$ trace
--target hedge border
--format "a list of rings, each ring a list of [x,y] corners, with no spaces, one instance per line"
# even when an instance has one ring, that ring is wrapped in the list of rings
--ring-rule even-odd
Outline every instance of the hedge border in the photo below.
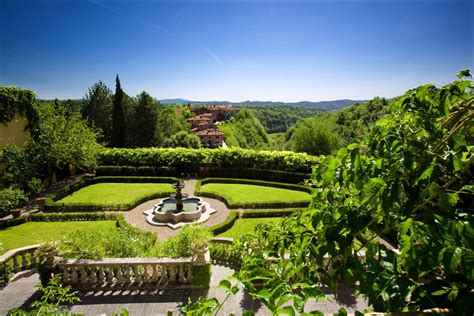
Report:
[[[291,203],[287,202],[263,203],[238,203],[232,202],[220,195],[213,193],[201,191],[201,186],[210,183],[223,183],[246,184],[256,185],[279,188],[300,191],[311,194],[313,190],[309,187],[298,185],[285,183],[273,182],[258,180],[226,178],[205,178],[196,182],[195,193],[196,196],[202,196],[216,199],[226,204],[226,206],[233,209],[238,208],[256,209],[261,208],[297,208],[309,206],[309,202],[295,202]]]
[[[108,213],[101,213],[79,212],[72,212],[70,213],[36,213],[24,215],[20,217],[3,221],[0,221],[0,229],[3,229],[23,224],[29,222],[37,222],[68,221],[88,221],[111,220],[118,220],[119,216],[124,216],[120,214]]]
[[[302,210],[300,209],[270,209],[268,210],[251,210],[245,211],[245,210],[241,212],[241,218],[258,218],[277,217],[282,217],[291,215],[295,212]]]
[[[224,221],[208,228],[209,231],[215,236],[230,229],[238,218],[239,213],[236,211],[230,211],[229,215],[228,215]]]
[[[83,212],[106,211],[126,211],[148,200],[167,196],[174,192],[172,191],[151,194],[135,200],[131,202],[118,205],[113,205],[81,204],[67,204],[56,202],[61,199],[86,186],[98,183],[110,182],[119,183],[175,183],[179,179],[172,177],[130,176],[103,176],[99,177],[87,178],[71,185],[67,186],[56,193],[51,195],[46,198],[44,212],[70,212],[79,211]]]

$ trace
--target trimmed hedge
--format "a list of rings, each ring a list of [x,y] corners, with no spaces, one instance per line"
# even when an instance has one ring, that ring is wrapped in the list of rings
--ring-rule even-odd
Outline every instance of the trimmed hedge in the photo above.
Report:
[[[157,193],[137,199],[132,202],[118,205],[114,205],[80,204],[66,204],[57,202],[66,196],[86,186],[98,183],[108,182],[121,183],[173,183],[177,181],[177,178],[169,177],[156,177],[144,176],[140,177],[132,176],[123,176],[119,177],[105,176],[97,177],[85,179],[64,188],[46,198],[44,212],[51,212],[76,211],[126,211],[148,200],[168,196],[171,192]]]
[[[208,227],[208,230],[215,236],[220,234],[226,231],[232,227],[237,219],[238,219],[238,212],[232,210],[224,221],[220,223],[210,227]]]
[[[305,173],[291,172],[276,170],[257,169],[237,167],[200,167],[199,174],[201,178],[215,177],[222,178],[228,178],[249,179],[269,181],[278,182],[298,184],[299,183],[303,183],[305,180],[310,178],[310,174]]]
[[[201,186],[210,183],[219,183],[242,184],[258,185],[292,190],[305,192],[311,194],[313,190],[309,187],[299,185],[284,183],[273,182],[257,180],[243,179],[215,178],[208,178],[196,181],[195,194],[196,196],[200,196],[212,198],[219,200],[224,203],[230,208],[268,208],[307,207],[310,202],[300,202],[290,203],[286,202],[264,203],[242,203],[229,201],[224,197],[214,193],[201,191]]]
[[[161,166],[174,167],[180,173],[198,173],[200,167],[212,167],[216,168],[229,167],[256,169],[276,170],[288,172],[311,174],[313,166],[317,165],[321,160],[321,158],[303,153],[297,153],[285,151],[274,151],[252,150],[237,148],[198,149],[178,148],[139,148],[133,149],[112,148],[102,150],[98,156],[98,165],[133,166]]]
[[[201,266],[193,265],[192,268],[192,284],[200,288],[209,288],[210,286],[211,274],[211,264],[206,264]]]
[[[259,180],[244,179],[226,178],[206,178],[196,182],[196,191],[200,190],[201,186],[210,183],[218,183],[241,184],[245,184],[265,186],[292,190],[305,192],[311,194],[313,190],[309,187],[300,185],[284,183]]]
[[[160,166],[162,167],[154,166],[98,166],[95,171],[97,176],[151,176],[172,177],[179,176],[177,169],[173,167]]]
[[[0,221],[0,229],[6,228],[19,225],[28,222],[41,222],[64,221],[88,221],[111,220],[118,220],[121,215],[123,218],[123,215],[110,213],[83,213],[78,212],[74,213],[37,213],[24,215],[18,218],[2,221]]]
[[[242,211],[241,214],[241,218],[257,218],[276,217],[281,217],[288,216],[292,214],[301,210],[302,209],[271,209],[267,210],[252,210]]]

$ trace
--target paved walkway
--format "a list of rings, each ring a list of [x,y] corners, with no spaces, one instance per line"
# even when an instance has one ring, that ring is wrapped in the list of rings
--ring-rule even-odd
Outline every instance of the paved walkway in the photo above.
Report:
[[[158,203],[160,199],[154,199],[139,205],[130,211],[122,212],[124,215],[126,220],[133,226],[143,230],[152,231],[157,233],[157,239],[160,241],[164,241],[169,237],[178,234],[180,230],[179,229],[173,230],[172,228],[165,226],[154,226],[146,222],[146,216],[143,212],[152,208],[154,204]],[[225,220],[225,218],[229,215],[229,211],[226,205],[222,202],[218,200],[209,198],[201,198],[210,204],[217,212],[211,215],[209,219],[201,225],[208,227],[212,226]],[[187,193],[190,197],[194,195],[196,180],[194,179],[184,181],[184,188],[182,189],[182,193]]]
[[[174,315],[180,315],[180,308],[187,303],[190,298],[193,302],[202,296],[215,297],[221,302],[225,297],[225,290],[216,288],[219,282],[226,277],[232,275],[234,271],[228,267],[213,265],[210,288],[206,290],[179,290],[157,291],[124,291],[88,292],[81,295],[81,301],[65,308],[75,313],[82,313],[86,315],[110,315],[121,308],[126,308],[130,315],[166,315],[167,311],[172,311]],[[40,298],[40,293],[34,286],[40,282],[37,274],[31,275],[11,283],[0,291],[0,315],[6,315],[9,310],[15,307],[20,307],[27,310],[32,302]],[[328,295],[326,301],[308,301],[307,311],[317,309],[327,314],[337,312],[341,306],[351,312],[357,310],[362,311],[367,308],[367,304],[362,300],[353,298],[350,289],[341,287],[339,291],[339,297],[337,301],[333,295]],[[235,295],[230,296],[223,306],[219,315],[227,315],[232,314],[241,315],[243,310],[251,309],[252,300],[248,294],[241,291]],[[260,302],[253,302],[253,309],[257,315],[272,315]]]

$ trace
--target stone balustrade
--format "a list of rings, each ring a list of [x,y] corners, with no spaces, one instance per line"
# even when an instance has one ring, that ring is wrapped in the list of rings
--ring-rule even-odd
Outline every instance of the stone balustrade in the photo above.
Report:
[[[197,259],[193,258],[181,258],[177,259],[169,258],[111,258],[96,260],[87,260],[81,259],[69,260],[62,262],[57,262],[56,264],[62,274],[63,284],[70,285],[76,289],[138,289],[136,288],[144,289],[148,288],[152,289],[193,288],[197,287],[193,283],[193,267],[196,266],[209,264],[210,260],[208,252],[204,255]]]
[[[35,255],[35,251],[39,248],[39,245],[32,245],[29,246],[13,249],[0,256],[0,263],[7,263],[11,261],[12,272],[16,273],[36,267],[38,264],[38,260]]]

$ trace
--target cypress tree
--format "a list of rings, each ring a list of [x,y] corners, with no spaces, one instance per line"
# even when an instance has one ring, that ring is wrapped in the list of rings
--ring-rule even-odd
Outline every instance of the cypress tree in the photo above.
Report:
[[[116,80],[116,88],[114,97],[113,108],[113,114],[112,121],[113,119],[112,136],[111,142],[112,147],[124,147],[126,138],[125,118],[124,111],[124,93],[121,86],[118,74],[117,73]]]

